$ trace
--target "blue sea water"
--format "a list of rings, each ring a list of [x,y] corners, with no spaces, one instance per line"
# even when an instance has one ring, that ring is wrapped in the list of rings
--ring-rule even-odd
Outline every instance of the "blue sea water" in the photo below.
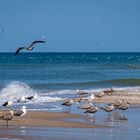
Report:
[[[60,89],[68,89],[83,88],[83,89],[100,87],[105,86],[132,86],[140,84],[140,53],[23,53],[16,56],[12,53],[0,53],[0,87],[2,88],[4,84],[9,83],[13,81],[19,81],[24,82],[36,88],[49,90]]]
[[[43,96],[42,100],[48,100],[43,97],[50,95],[48,99],[49,101],[53,100],[58,100],[62,98],[71,96],[71,94],[75,94],[75,89],[92,90],[114,87],[114,88],[125,87],[136,87],[140,85],[140,53],[21,53],[17,56],[13,53],[0,53],[0,96],[3,98],[8,97],[12,98],[16,97],[18,98],[22,95],[33,94],[33,92],[37,92],[41,97]]]

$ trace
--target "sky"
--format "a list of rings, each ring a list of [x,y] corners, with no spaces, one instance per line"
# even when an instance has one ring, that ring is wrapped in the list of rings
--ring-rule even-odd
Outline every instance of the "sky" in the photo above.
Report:
[[[44,40],[47,42],[44,44],[38,44],[36,48],[32,52],[140,52],[140,0],[0,0],[0,52],[14,52],[19,47],[28,46],[32,41],[37,40]]]

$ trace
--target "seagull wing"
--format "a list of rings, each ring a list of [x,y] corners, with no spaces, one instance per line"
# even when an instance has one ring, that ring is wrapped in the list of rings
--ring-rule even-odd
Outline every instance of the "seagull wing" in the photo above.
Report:
[[[6,106],[7,106],[8,102],[6,102],[1,105]]]
[[[5,114],[7,115],[0,116],[0,119],[5,120],[10,120],[14,117],[10,114]]]
[[[24,98],[30,100],[34,98],[34,96],[32,96]]]
[[[15,110],[14,112],[14,116],[21,116],[24,112],[21,110]]]
[[[33,45],[37,43],[45,43],[45,41],[33,41],[29,47],[27,48],[29,49],[33,49]]]
[[[17,49],[15,53],[16,56],[20,51],[20,50],[25,49],[27,48],[25,47],[21,47]]]

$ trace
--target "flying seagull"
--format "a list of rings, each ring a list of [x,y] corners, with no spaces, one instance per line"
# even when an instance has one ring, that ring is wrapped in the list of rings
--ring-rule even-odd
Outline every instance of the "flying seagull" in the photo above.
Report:
[[[34,41],[27,47],[20,47],[16,50],[15,55],[16,55],[23,49],[29,50],[30,51],[34,49],[34,45],[38,43],[45,43],[45,41]]]

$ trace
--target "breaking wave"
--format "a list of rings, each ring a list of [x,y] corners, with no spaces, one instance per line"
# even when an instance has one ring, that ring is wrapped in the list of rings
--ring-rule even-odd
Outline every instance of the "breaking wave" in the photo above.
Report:
[[[2,103],[8,100],[12,100],[15,101],[19,99],[20,98],[22,97],[20,96],[24,96],[26,97],[34,95],[36,93],[38,93],[32,89],[28,84],[22,82],[16,81],[14,81],[4,87],[0,92],[0,102]],[[52,102],[57,101],[62,99],[58,97],[43,96],[40,96],[39,92],[38,94],[38,97],[36,101],[35,102],[35,103],[44,102]]]

